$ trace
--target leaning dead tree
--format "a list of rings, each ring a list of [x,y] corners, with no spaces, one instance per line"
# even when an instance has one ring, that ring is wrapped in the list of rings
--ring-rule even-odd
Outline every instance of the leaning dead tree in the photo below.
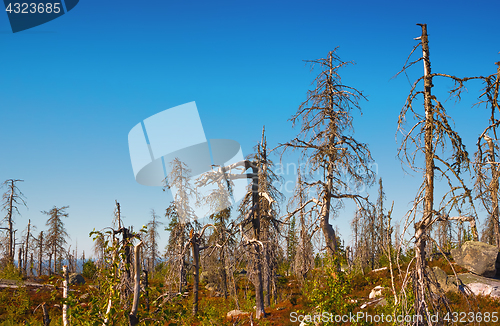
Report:
[[[310,210],[316,212],[317,219],[315,224],[319,224],[324,236],[327,250],[331,257],[337,250],[337,238],[329,219],[343,206],[343,200],[347,199],[354,200],[358,206],[367,201],[367,197],[363,197],[360,193],[374,182],[374,173],[371,168],[372,158],[367,145],[356,140],[353,136],[353,121],[352,110],[361,110],[359,102],[365,98],[361,91],[343,84],[339,73],[339,69],[351,63],[342,61],[334,50],[328,53],[327,58],[309,61],[313,65],[319,65],[321,70],[319,74],[314,80],[315,88],[308,91],[306,100],[299,107],[295,115],[290,119],[294,127],[300,123],[301,129],[298,136],[289,142],[280,145],[285,150],[299,150],[307,160],[308,172],[301,181],[305,191],[309,193],[315,193],[315,197],[309,199],[290,213],[294,214],[301,211],[304,207],[308,206]]]
[[[496,62],[497,68],[496,73],[486,77],[478,77],[484,81],[485,86],[481,95],[479,104],[485,104],[487,109],[491,110],[490,124],[485,129],[479,137],[477,143],[477,151],[475,157],[476,187],[477,197],[481,199],[482,203],[489,215],[483,234],[483,241],[493,244],[500,248],[499,211],[498,201],[499,189],[500,165],[497,161],[498,155],[500,153],[498,143],[497,130],[500,124],[500,120],[497,115],[500,114],[499,96],[500,82],[500,62]]]
[[[469,161],[468,154],[460,136],[453,128],[445,109],[440,101],[432,94],[433,82],[434,77],[443,77],[455,81],[455,87],[450,91],[451,95],[459,98],[463,87],[463,82],[468,80],[445,74],[431,72],[431,65],[429,53],[429,43],[426,24],[418,24],[422,30],[421,36],[415,39],[420,41],[413,49],[403,68],[402,73],[415,63],[422,61],[424,65],[424,74],[414,82],[398,120],[398,131],[402,133],[401,146],[398,153],[399,158],[412,170],[423,172],[424,180],[415,198],[413,207],[408,213],[407,225],[414,222],[415,259],[411,269],[412,275],[413,292],[415,297],[413,304],[413,313],[422,317],[416,324],[432,325],[431,314],[440,313],[440,319],[450,310],[446,297],[443,292],[435,293],[431,291],[431,279],[427,263],[426,251],[428,242],[435,242],[430,236],[430,229],[437,220],[451,220],[448,216],[452,210],[456,210],[462,216],[463,207],[467,207],[471,210],[467,217],[455,217],[458,219],[474,221],[475,212],[470,191],[461,177],[463,172],[469,170]],[[447,182],[450,188],[436,208],[434,190],[435,174]],[[408,64],[410,57],[420,46],[422,50],[422,57]],[[415,101],[419,96],[423,96],[424,114],[416,109]],[[423,154],[425,158],[425,167],[419,167],[417,160],[418,154]],[[407,119],[411,119],[416,122],[407,132],[404,128]],[[419,221],[416,217],[422,208],[423,212]],[[423,89],[417,89],[423,82]],[[447,148],[445,144],[450,144],[452,148]],[[449,159],[443,156],[450,154]]]

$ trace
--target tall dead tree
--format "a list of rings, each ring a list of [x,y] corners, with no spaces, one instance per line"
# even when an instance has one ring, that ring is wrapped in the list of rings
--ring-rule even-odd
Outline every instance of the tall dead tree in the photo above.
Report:
[[[6,192],[2,196],[3,203],[2,206],[2,210],[6,211],[6,215],[4,219],[7,223],[8,227],[7,230],[8,234],[7,257],[9,262],[13,264],[15,251],[14,244],[14,232],[15,232],[13,228],[14,224],[14,214],[17,212],[19,215],[19,204],[27,207],[24,194],[20,191],[16,184],[19,182],[23,182],[23,180],[15,179],[8,179],[0,186],[3,188],[7,188]]]
[[[477,195],[481,200],[489,215],[483,234],[483,241],[493,244],[500,248],[499,211],[499,188],[500,166],[497,161],[499,149],[498,145],[497,130],[500,124],[500,120],[497,115],[500,114],[499,96],[500,84],[500,62],[496,62],[497,68],[496,73],[486,77],[479,77],[486,84],[480,97],[481,101],[477,104],[485,104],[487,109],[491,110],[490,124],[478,138],[475,164],[476,180],[476,189]]]
[[[293,262],[293,272],[303,281],[306,277],[308,273],[314,266],[314,261],[313,250],[311,240],[313,234],[313,230],[309,230],[311,227],[311,218],[312,212],[307,209],[303,204],[308,200],[307,195],[304,189],[304,181],[302,177],[302,173],[299,168],[297,171],[297,181],[293,196],[290,199],[289,206],[289,210],[293,209],[293,207],[300,207],[300,211],[295,211],[299,216],[299,234],[298,243]]]
[[[170,232],[167,248],[167,254],[171,257],[170,261],[175,262],[178,266],[179,293],[182,293],[187,285],[186,272],[188,265],[186,260],[189,256],[189,252],[187,244],[189,243],[189,234],[191,230],[197,231],[200,228],[195,211],[193,199],[198,197],[196,188],[191,182],[191,171],[186,164],[176,157],[170,164],[171,169],[169,175],[164,181],[164,190],[175,188],[176,190],[172,203],[167,209],[165,215],[169,220],[169,224],[165,229]]]
[[[418,24],[421,28],[422,32],[421,36],[415,39],[421,41],[411,50],[410,57],[420,46],[422,50],[422,57],[410,63],[408,58],[401,72],[418,62],[422,61],[424,65],[424,74],[414,82],[398,120],[398,129],[402,134],[401,146],[398,153],[399,158],[414,171],[423,171],[424,180],[415,198],[413,207],[408,214],[407,224],[414,222],[415,230],[415,263],[412,267],[413,275],[413,290],[415,297],[413,314],[423,316],[419,323],[431,325],[431,311],[435,314],[439,312],[441,318],[450,310],[444,293],[432,293],[430,286],[431,282],[428,272],[426,252],[428,241],[436,242],[430,237],[431,226],[440,218],[445,218],[453,209],[461,213],[464,206],[471,210],[471,215],[456,217],[467,219],[476,215],[470,191],[462,178],[461,174],[469,169],[469,160],[467,151],[458,133],[454,131],[444,107],[432,93],[434,77],[444,77],[455,82],[455,87],[449,92],[453,96],[460,96],[465,78],[461,79],[451,75],[431,72],[431,64],[429,52],[429,43],[426,24]],[[441,201],[437,210],[434,199],[434,189],[435,173],[449,184],[450,188]],[[424,114],[419,113],[415,107],[415,102],[418,95],[423,95]],[[410,112],[415,122],[408,132],[403,129]],[[425,157],[425,164],[424,168],[419,168],[416,158],[418,153],[423,153]],[[420,220],[416,220],[417,213],[422,206],[423,212]],[[442,157],[440,153],[451,153],[449,158]],[[422,91],[416,88],[423,82]],[[445,147],[448,140],[451,148]]]
[[[307,61],[313,65],[320,65],[319,75],[314,80],[315,88],[308,91],[307,98],[299,107],[295,115],[290,119],[294,127],[300,123],[301,127],[298,137],[282,145],[283,150],[299,150],[307,160],[308,172],[311,181],[302,181],[305,191],[316,194],[316,198],[312,198],[305,202],[292,213],[298,212],[309,204],[310,210],[317,211],[319,223],[324,236],[327,250],[331,257],[337,250],[337,237],[329,219],[343,206],[343,199],[353,199],[360,207],[362,202],[367,202],[367,197],[360,196],[360,191],[374,182],[374,173],[371,168],[372,158],[367,145],[357,141],[353,138],[352,110],[361,110],[359,101],[365,98],[361,91],[343,84],[339,73],[339,69],[351,63],[341,60],[334,50],[328,53],[327,58]]]
[[[58,272],[62,267],[61,260],[65,251],[64,245],[68,242],[66,240],[69,236],[64,226],[62,219],[63,217],[67,217],[70,215],[65,211],[70,207],[68,206],[58,207],[54,206],[50,211],[42,211],[42,213],[49,216],[47,220],[46,224],[49,228],[46,233],[46,238],[45,243],[48,248],[50,248],[54,261],[54,272]]]
[[[251,190],[245,198],[251,198],[251,208],[249,209],[244,205],[240,205],[240,211],[243,218],[239,224],[240,232],[244,245],[254,257],[254,272],[253,283],[255,287],[256,303],[256,318],[259,319],[265,317],[264,300],[264,290],[262,260],[264,248],[264,244],[261,240],[261,216],[259,208],[259,163],[248,160],[244,160],[227,166],[220,166],[215,170],[210,173],[205,173],[203,178],[199,182],[207,185],[212,183],[219,184],[226,182],[232,183],[232,180],[250,178],[252,179]],[[247,169],[252,169],[252,173],[246,173]],[[234,173],[233,170],[239,170],[241,173]]]
[[[151,210],[151,220],[147,224],[147,232],[144,240],[145,246],[144,254],[144,258],[147,262],[148,269],[154,274],[155,267],[160,255],[158,248],[158,242],[160,237],[158,229],[164,224],[159,220],[160,216],[156,214],[155,210]]]

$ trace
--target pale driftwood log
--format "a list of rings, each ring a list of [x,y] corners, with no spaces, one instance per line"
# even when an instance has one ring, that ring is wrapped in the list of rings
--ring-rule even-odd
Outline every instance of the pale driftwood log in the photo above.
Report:
[[[140,291],[140,277],[141,269],[140,252],[140,248],[142,244],[142,241],[134,246],[134,270],[135,278],[133,303],[131,311],[129,315],[129,325],[134,326],[138,324],[139,320],[136,315],[137,313],[139,303]]]
[[[63,299],[67,299],[68,297],[68,290],[69,278],[67,265],[63,265]],[[68,306],[66,302],[63,303],[62,314],[63,324],[64,326],[68,326],[69,325],[67,313],[68,311]]]

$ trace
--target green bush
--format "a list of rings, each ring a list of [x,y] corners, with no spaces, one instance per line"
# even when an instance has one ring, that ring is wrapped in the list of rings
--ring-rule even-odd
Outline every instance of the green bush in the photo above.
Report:
[[[83,265],[83,269],[82,274],[85,278],[90,279],[94,279],[95,275],[97,271],[97,268],[95,264],[92,260],[87,260]]]
[[[338,269],[338,260],[324,259],[324,266],[323,273],[319,274],[314,280],[308,281],[304,289],[304,293],[311,306],[315,308],[317,313],[328,312],[334,315],[347,315],[353,312],[355,305],[349,301],[349,295],[352,290],[352,276]],[[325,325],[330,325],[328,321]]]

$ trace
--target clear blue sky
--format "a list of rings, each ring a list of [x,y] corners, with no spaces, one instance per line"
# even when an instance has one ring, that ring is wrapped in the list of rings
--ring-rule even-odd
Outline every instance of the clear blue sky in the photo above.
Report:
[[[70,12],[57,19],[24,32],[12,34],[6,13],[0,13],[0,181],[10,178],[25,179],[19,186],[27,197],[29,210],[21,209],[22,216],[16,218],[16,227],[23,230],[29,218],[41,230],[45,229],[46,217],[39,212],[57,206],[69,205],[66,227],[71,236],[70,244],[88,253],[93,243],[87,235],[94,227],[98,229],[110,225],[116,198],[121,204],[126,223],[138,229],[149,220],[151,208],[162,214],[171,199],[159,188],[142,186],[135,182],[128,152],[127,135],[131,128],[142,120],[165,109],[196,100],[207,138],[232,138],[242,145],[244,154],[248,154],[259,140],[262,126],[266,126],[270,148],[290,139],[297,133],[287,120],[303,100],[315,75],[302,60],[321,58],[336,47],[342,59],[357,62],[341,72],[345,83],[363,91],[370,100],[363,105],[363,116],[355,115],[356,138],[369,144],[384,183],[388,201],[395,200],[395,220],[401,219],[418,187],[422,177],[405,175],[396,157],[397,144],[395,140],[397,117],[409,90],[409,84],[405,76],[390,80],[400,70],[421,31],[416,23],[428,23],[433,71],[453,74],[458,76],[487,75],[495,72],[494,62],[500,61],[500,35],[498,31],[499,1],[421,1],[412,3],[400,1],[104,1],[83,0]],[[472,156],[475,142],[486,125],[488,115],[485,109],[469,108],[476,101],[478,87],[472,85],[463,101],[454,107],[452,101],[446,104]],[[335,220],[345,238],[349,239],[349,223],[353,215],[352,207],[347,207]],[[420,64],[409,72],[411,81],[423,72]],[[289,155],[285,159],[294,163],[297,156]],[[443,92],[452,85],[444,84]]]

